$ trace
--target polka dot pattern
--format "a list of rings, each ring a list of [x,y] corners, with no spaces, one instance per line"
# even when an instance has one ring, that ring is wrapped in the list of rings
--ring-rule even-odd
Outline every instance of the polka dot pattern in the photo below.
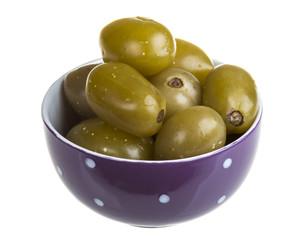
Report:
[[[170,202],[170,198],[169,195],[165,194],[161,194],[158,199],[160,203],[165,204],[166,204]],[[85,164],[88,168],[92,169],[96,167],[96,164],[94,160],[90,158],[86,158],[85,160]],[[228,158],[224,160],[223,165],[222,165],[224,169],[229,169],[232,164],[232,159],[230,158]],[[104,207],[104,202],[98,198],[94,198],[93,200],[96,205],[100,207]],[[222,195],[217,201],[216,203],[219,205],[223,203],[226,199],[226,195]],[[64,175],[63,171],[61,167],[57,165],[56,168],[57,171],[60,176],[62,176]]]
[[[169,202],[170,201],[170,197],[168,195],[164,194],[162,194],[161,196],[160,194],[159,201],[159,202],[165,204]]]
[[[85,161],[86,166],[90,168],[95,168],[96,166],[96,165],[95,161],[89,158],[86,158]]]
[[[94,200],[95,204],[101,207],[105,206],[104,205],[103,201],[102,201],[99,199],[98,198],[94,198]]]
[[[224,202],[226,198],[226,195],[221,196],[217,201],[217,204],[220,204]]]
[[[232,159],[231,158],[227,158],[223,163],[223,168],[225,168],[226,169],[230,167],[232,163]]]
[[[63,172],[61,168],[57,165],[56,167],[57,171],[60,176],[63,176]]]

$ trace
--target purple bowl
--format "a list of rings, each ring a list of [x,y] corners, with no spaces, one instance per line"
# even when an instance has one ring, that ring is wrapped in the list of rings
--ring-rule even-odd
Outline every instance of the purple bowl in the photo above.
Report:
[[[102,215],[115,220],[137,226],[150,227],[158,227],[172,225],[199,217],[218,207],[232,196],[245,179],[255,156],[260,132],[260,122],[262,114],[262,105],[260,101],[258,116],[249,130],[236,140],[222,148],[209,153],[198,156],[177,160],[159,161],[148,161],[117,158],[93,152],[78,146],[67,140],[65,136],[69,129],[80,120],[76,113],[71,108],[64,97],[63,88],[64,74],[50,88],[44,98],[42,106],[42,116],[45,126],[45,134],[49,152],[56,170],[66,187],[84,204]],[[86,64],[102,62],[100,60],[96,60]]]

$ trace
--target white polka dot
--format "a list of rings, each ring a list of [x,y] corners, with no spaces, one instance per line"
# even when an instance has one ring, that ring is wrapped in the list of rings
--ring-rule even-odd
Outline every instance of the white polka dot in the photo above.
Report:
[[[58,166],[56,166],[57,171],[61,177],[62,175],[63,177],[63,172],[61,168]]]
[[[94,198],[94,200],[95,204],[96,204],[101,207],[105,206],[104,205],[104,204],[100,199],[96,198]]]
[[[223,168],[227,169],[228,168],[230,167],[232,163],[232,159],[231,158],[227,158],[224,162],[223,164]]]
[[[95,161],[89,158],[86,158],[85,160],[85,164],[90,168],[95,168],[96,164]]]
[[[221,196],[217,201],[217,204],[220,204],[224,202],[226,198],[226,195]]]
[[[169,202],[170,201],[170,197],[168,195],[164,194],[162,194],[161,196],[160,194],[159,201],[159,202],[164,204]]]

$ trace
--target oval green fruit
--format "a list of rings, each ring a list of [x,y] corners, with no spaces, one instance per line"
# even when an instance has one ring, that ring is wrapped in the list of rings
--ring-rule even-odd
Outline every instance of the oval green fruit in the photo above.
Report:
[[[216,67],[209,73],[204,85],[202,99],[203,105],[209,106],[217,111],[222,117],[226,125],[228,134],[241,134],[247,131],[254,121],[257,115],[258,109],[258,94],[254,79],[252,77],[247,71],[240,67],[228,64],[224,64]]]
[[[89,118],[94,117],[96,116],[87,102],[85,92],[86,83],[87,77],[89,73],[94,67],[98,65],[99,64],[91,64],[89,65],[81,66],[67,74],[64,80],[64,92],[67,100],[71,106],[78,114],[84,118]]]
[[[202,49],[190,42],[180,39],[176,38],[176,54],[175,58],[171,67],[184,69],[185,70],[191,73],[198,79],[201,84],[201,86],[203,86],[205,79],[214,66],[211,60]]]
[[[131,134],[138,136],[150,136],[155,134],[158,132],[162,125],[166,110],[166,103],[164,98],[160,91],[155,87],[137,71],[127,64],[116,62],[111,62],[109,63],[105,63],[94,68],[88,75],[86,89],[86,97],[89,104],[98,117],[118,128]]]
[[[133,67],[145,76],[153,75],[168,67],[172,62],[174,58],[176,49],[175,46],[175,41],[169,30],[161,24],[151,19],[140,17],[134,18],[125,18],[114,21],[105,26],[100,33],[99,42],[102,52],[103,60],[106,62],[116,61],[114,62],[123,62]]]
[[[201,104],[201,86],[198,80],[195,76],[188,72],[182,69],[172,68],[168,68],[157,74],[153,76],[148,79],[153,85],[159,89],[159,90],[164,96],[166,100],[166,112],[165,121],[169,118],[176,113],[186,109],[189,107]]]
[[[140,137],[134,136],[116,128],[108,124],[96,117],[89,119],[83,121],[74,126],[67,134],[66,138],[72,142],[82,147],[92,151],[112,156],[129,159],[144,160],[153,160],[153,153],[154,143],[152,137]]]
[[[226,128],[223,120],[219,114],[214,110],[205,106],[194,106],[176,114],[167,120],[158,134],[155,141],[155,159],[160,160],[168,160],[186,158],[210,152],[224,146],[226,139]]]

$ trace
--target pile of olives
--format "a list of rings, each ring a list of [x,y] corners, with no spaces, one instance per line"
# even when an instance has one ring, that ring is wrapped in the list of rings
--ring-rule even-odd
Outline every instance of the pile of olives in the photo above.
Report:
[[[99,40],[102,56],[104,63],[84,66],[70,72],[64,80],[64,92],[71,107],[84,119],[68,132],[67,139],[84,148],[100,153],[127,159],[154,160],[169,160],[185,158],[207,153],[220,148],[232,140],[234,136],[239,136],[248,130],[256,118],[258,107],[258,97],[256,85],[250,74],[240,67],[228,64],[214,66],[211,60],[201,48],[185,40],[174,38],[169,30],[161,24],[148,18],[137,17],[120,19],[110,23],[101,30]]]

